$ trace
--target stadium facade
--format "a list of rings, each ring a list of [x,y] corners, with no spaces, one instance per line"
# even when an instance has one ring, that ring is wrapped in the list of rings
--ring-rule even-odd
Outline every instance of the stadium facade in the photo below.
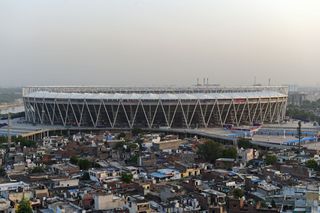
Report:
[[[243,125],[251,125],[255,123],[272,123],[281,122],[285,116],[288,94],[288,87],[275,86],[221,87],[201,86],[203,87],[171,88],[125,88],[103,87],[27,87],[23,89],[23,99],[24,101],[26,121],[36,124],[57,125],[67,127],[116,128],[157,128],[161,127],[172,128],[199,128],[220,127],[226,124]]]

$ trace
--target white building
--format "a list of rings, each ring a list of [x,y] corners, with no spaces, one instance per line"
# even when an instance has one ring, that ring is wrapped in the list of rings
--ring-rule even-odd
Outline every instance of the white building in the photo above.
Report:
[[[100,193],[96,193],[94,197],[94,209],[97,210],[110,210],[118,208],[122,208],[125,204],[125,199],[114,195],[112,194]]]
[[[90,179],[93,181],[100,182],[108,180],[116,179],[120,178],[121,174],[121,171],[119,169],[111,167],[107,167],[109,168],[99,169],[90,169],[89,172]]]

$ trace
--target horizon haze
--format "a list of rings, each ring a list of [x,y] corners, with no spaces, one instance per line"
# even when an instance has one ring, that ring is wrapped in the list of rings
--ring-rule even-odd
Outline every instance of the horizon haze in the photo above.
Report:
[[[2,0],[0,4],[0,71],[1,77],[0,86],[61,85],[149,86],[173,85],[178,86],[195,85],[197,79],[209,78],[209,83],[225,85],[252,85],[256,77],[256,83],[267,85],[270,77],[272,85],[294,84],[316,86],[320,83],[318,79],[320,63],[318,57],[320,53],[320,1],[312,0],[301,1],[295,0],[265,1],[248,0],[244,1],[230,0],[203,1],[187,0],[163,0],[159,1],[143,0],[138,1],[120,0],[53,0],[49,1],[32,0],[28,1]]]

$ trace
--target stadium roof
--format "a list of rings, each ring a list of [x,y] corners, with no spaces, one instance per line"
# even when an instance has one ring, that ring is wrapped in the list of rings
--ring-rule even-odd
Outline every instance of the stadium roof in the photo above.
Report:
[[[150,93],[134,93],[136,92],[128,93],[77,93],[59,92],[37,91],[38,92],[33,92],[26,95],[23,97],[35,98],[58,99],[84,99],[91,100],[89,99],[118,100],[155,100],[159,99],[164,100],[193,100],[228,99],[235,99],[268,98],[287,97],[286,95],[279,92],[273,91],[264,91],[242,92],[231,92],[219,93],[215,92],[209,93],[156,93],[148,92]]]

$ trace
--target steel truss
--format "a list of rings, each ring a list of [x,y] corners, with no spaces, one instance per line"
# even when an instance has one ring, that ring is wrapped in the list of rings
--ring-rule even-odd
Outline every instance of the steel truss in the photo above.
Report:
[[[84,127],[125,128],[155,128],[162,127],[181,128],[216,127],[231,123],[238,126],[245,124],[250,125],[254,123],[271,123],[283,121],[285,115],[287,102],[287,97],[245,99],[240,102],[236,99],[229,99],[225,100],[221,99],[211,100],[185,100],[181,99],[177,100],[118,100],[54,99],[42,98],[24,97],[24,101],[26,114],[26,120],[33,123],[56,125]]]

